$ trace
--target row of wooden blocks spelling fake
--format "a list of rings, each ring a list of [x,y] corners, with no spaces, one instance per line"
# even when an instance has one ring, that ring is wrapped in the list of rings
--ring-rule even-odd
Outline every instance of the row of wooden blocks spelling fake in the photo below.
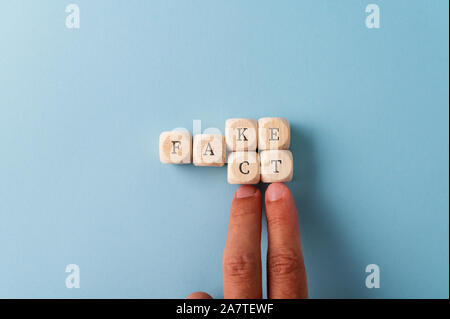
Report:
[[[199,134],[195,135],[192,142],[192,135],[187,131],[166,131],[161,133],[159,140],[159,147],[160,161],[165,164],[187,164],[192,163],[197,166],[219,166],[228,165],[227,172],[228,184],[250,184],[280,182],[290,182],[293,175],[293,159],[292,154],[289,150],[290,142],[290,125],[286,119],[273,117],[268,117],[257,120],[240,118],[228,119],[225,124],[225,136],[216,134]],[[226,153],[228,149],[228,157],[226,162]]]

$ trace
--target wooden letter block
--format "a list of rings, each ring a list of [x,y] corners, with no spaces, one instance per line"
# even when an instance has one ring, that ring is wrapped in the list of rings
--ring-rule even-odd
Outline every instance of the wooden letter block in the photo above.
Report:
[[[261,180],[263,183],[282,182],[288,182],[292,180],[293,172],[293,160],[292,153],[288,150],[266,150],[260,152],[261,164]]]
[[[289,149],[290,141],[290,126],[287,120],[282,118],[262,118],[258,120],[258,146],[259,150],[285,150]]]
[[[248,119],[228,119],[225,124],[225,131],[226,143],[229,151],[256,151],[257,147],[258,139],[258,124],[256,120]]]
[[[185,131],[167,131],[161,133],[159,139],[159,145],[160,161],[165,164],[187,164],[192,162],[192,136],[189,132]]]
[[[193,147],[193,162],[195,166],[223,166],[225,163],[226,146],[225,145],[225,137],[221,135],[198,134],[194,136]]]
[[[260,180],[260,161],[258,153],[254,151],[249,152],[233,152],[229,154],[228,159],[228,166],[227,171],[228,179],[228,183],[233,184],[257,184]]]

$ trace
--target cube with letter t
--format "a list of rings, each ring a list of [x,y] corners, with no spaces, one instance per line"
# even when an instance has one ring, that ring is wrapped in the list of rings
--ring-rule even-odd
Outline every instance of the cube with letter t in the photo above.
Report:
[[[282,182],[288,182],[292,180],[293,174],[293,160],[292,153],[288,150],[266,150],[260,152],[261,168],[261,180],[263,183]]]

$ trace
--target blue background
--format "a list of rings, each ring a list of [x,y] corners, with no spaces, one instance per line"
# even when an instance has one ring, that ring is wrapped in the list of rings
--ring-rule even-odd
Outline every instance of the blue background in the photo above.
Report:
[[[215,127],[223,130],[226,118],[280,116],[290,120],[295,168],[294,181],[289,184],[299,209],[301,234],[311,298],[449,298],[449,196],[448,1],[205,1],[75,1],[80,7],[81,26],[79,30],[65,28],[67,1],[12,1],[0,3],[0,297],[79,297],[183,298],[195,290],[204,290],[216,297],[222,297],[221,263],[231,199],[237,186],[227,184],[226,168],[205,168],[159,164],[158,137],[161,131],[183,126],[192,131],[192,120],[202,120],[202,128]],[[371,2],[380,5],[381,28],[377,30],[365,27],[365,6]],[[381,289],[365,288],[365,266],[374,263],[381,267]],[[77,263],[81,269],[81,289],[65,288],[66,264]]]

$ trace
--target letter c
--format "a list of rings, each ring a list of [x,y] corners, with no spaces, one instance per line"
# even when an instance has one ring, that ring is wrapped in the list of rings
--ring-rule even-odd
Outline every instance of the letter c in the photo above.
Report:
[[[243,161],[241,164],[240,162],[239,169],[242,174],[249,174],[249,170],[248,169],[245,173],[242,168],[243,164],[245,164],[249,165],[249,162],[247,161]]]

